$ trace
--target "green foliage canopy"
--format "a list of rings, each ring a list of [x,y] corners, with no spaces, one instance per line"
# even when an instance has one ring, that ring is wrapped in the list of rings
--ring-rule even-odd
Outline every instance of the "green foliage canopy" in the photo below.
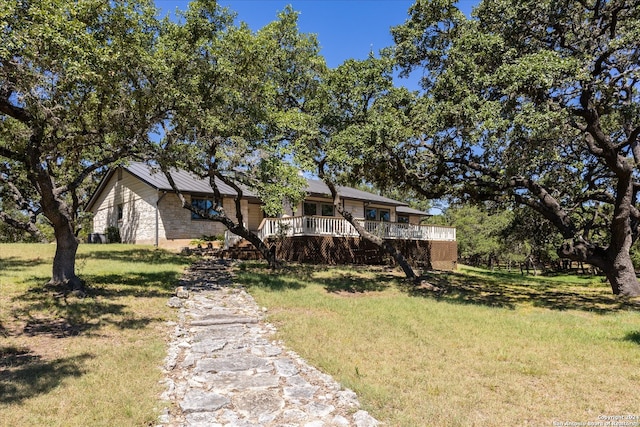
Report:
[[[249,188],[262,199],[266,213],[274,216],[282,212],[283,199],[295,205],[304,197],[304,180],[289,160],[295,151],[282,130],[301,125],[296,122],[297,117],[289,111],[300,89],[314,82],[309,70],[324,67],[324,62],[318,54],[317,42],[313,36],[300,34],[297,27],[297,14],[289,7],[276,20],[254,34],[245,24],[233,25],[234,15],[213,1],[193,1],[184,15],[184,23],[173,25],[164,37],[165,52],[174,71],[174,78],[172,98],[174,106],[171,118],[166,124],[164,144],[160,159],[166,165],[178,165],[206,178],[214,177],[242,188]]]
[[[628,252],[639,235],[640,212],[637,208],[640,124],[640,63],[640,3],[632,0],[544,1],[487,0],[480,3],[469,20],[448,0],[417,1],[411,8],[409,21],[393,30],[396,46],[388,51],[405,73],[421,70],[424,93],[419,97],[406,94],[393,113],[407,131],[384,142],[377,164],[395,164],[395,168],[382,169],[431,198],[446,194],[459,199],[487,200],[530,207],[555,225],[566,241],[557,249],[560,256],[597,265],[606,273],[615,294],[639,295],[640,289]]]
[[[92,175],[120,159],[143,154],[150,144],[149,133],[165,115],[165,109],[157,94],[162,93],[166,70],[156,48],[159,25],[153,3],[147,0],[113,0],[109,1],[83,0],[45,0],[34,2],[20,0],[0,3],[0,195],[3,204],[15,201],[16,212],[27,213],[31,218],[43,214],[54,228],[58,251],[54,259],[53,282],[80,284],[74,270],[78,210],[87,191],[83,186]]]

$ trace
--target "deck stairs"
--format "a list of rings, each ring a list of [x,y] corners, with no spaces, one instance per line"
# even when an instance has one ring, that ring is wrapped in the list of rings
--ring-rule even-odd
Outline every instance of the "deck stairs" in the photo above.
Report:
[[[228,258],[242,260],[257,260],[262,259],[262,255],[248,240],[244,239],[240,239],[229,247],[223,251],[223,257]]]

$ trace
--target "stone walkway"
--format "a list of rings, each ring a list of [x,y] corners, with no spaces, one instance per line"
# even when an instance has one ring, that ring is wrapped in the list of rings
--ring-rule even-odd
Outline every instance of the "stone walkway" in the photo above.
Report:
[[[179,316],[165,362],[166,388],[161,399],[176,403],[165,410],[157,425],[164,427],[190,426],[195,427],[252,427],[256,426],[275,427],[318,427],[341,426],[374,427],[380,424],[365,411],[361,410],[355,393],[342,388],[329,376],[310,366],[294,352],[285,350],[281,344],[272,340],[275,328],[264,321],[264,315],[250,295],[241,287],[234,284],[230,269],[232,262],[227,260],[203,259],[187,270],[174,297],[169,300],[169,305],[179,309]]]

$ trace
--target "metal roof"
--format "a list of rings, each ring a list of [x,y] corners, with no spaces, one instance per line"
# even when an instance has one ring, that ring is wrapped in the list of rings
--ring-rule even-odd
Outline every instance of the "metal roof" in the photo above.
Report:
[[[398,206],[406,205],[406,203],[371,193],[351,187],[337,186],[336,188],[341,198],[359,200],[368,202]],[[326,184],[320,180],[307,179],[308,183],[307,192],[313,196],[319,196],[330,197],[330,191]]]
[[[430,213],[416,209],[412,208],[408,206],[399,206],[396,208],[396,212],[400,214],[414,215],[423,216],[432,216]]]
[[[179,191],[187,193],[198,194],[212,194],[213,190],[210,185],[208,179],[203,179],[193,174],[183,170],[178,170],[172,169],[170,173]],[[156,189],[163,191],[173,191],[165,175],[160,170],[155,170],[145,163],[133,162],[123,168]],[[222,195],[234,196],[237,194],[234,189],[217,178],[215,178],[215,183]],[[245,197],[256,197],[256,195],[244,186],[240,186]]]
[[[188,193],[201,193],[203,194],[212,193],[212,190],[207,179],[203,179],[183,170],[172,170],[171,174],[179,190]],[[158,190],[163,190],[172,191],[171,187],[163,172],[156,172],[146,164],[137,162],[127,165],[125,169]],[[402,206],[407,204],[402,202],[354,188],[341,186],[336,186],[340,196],[347,199],[352,199],[397,206]],[[311,195],[317,196],[330,197],[330,190],[322,180],[307,179],[307,187],[306,191]],[[233,188],[225,184],[216,178],[216,184],[223,195],[235,196],[236,192]],[[244,195],[248,197],[256,197],[256,195],[247,188],[242,187]]]
[[[387,205],[396,206],[397,212],[415,215],[428,215],[428,213],[408,207],[406,203],[355,188],[343,186],[337,186],[338,193],[342,198]],[[173,191],[164,173],[151,167],[147,163],[131,162],[122,168],[157,190],[162,191]],[[179,190],[186,193],[202,195],[211,195],[213,191],[207,179],[203,179],[187,171],[174,169],[170,172]],[[322,180],[307,179],[307,192],[310,196],[323,197],[331,197],[329,188]],[[85,209],[89,210],[106,184],[111,178],[117,169],[112,169],[105,177],[91,198]],[[228,196],[236,196],[236,190],[216,178],[216,184],[221,194]],[[257,199],[257,195],[244,186],[240,186],[244,196],[250,198]]]

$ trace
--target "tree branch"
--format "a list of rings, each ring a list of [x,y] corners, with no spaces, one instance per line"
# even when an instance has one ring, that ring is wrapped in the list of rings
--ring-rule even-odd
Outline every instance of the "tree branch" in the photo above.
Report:
[[[0,147],[0,156],[3,157],[23,163],[25,163],[27,159],[25,154],[18,153],[1,146]]]
[[[35,239],[40,242],[45,243],[48,241],[45,237],[35,225],[32,221],[26,222],[18,220],[10,216],[4,211],[0,211],[0,221],[1,221],[16,229],[24,231],[28,233]]]
[[[214,178],[211,179],[212,183],[211,185],[214,191],[220,194],[214,179],[216,177],[226,184],[233,188],[236,192],[236,196],[234,198],[236,214],[236,218],[239,224],[244,224],[244,218],[241,211],[241,200],[243,196],[243,192],[240,186],[236,184],[234,180],[229,179],[219,172],[216,171]],[[220,206],[222,206],[222,199],[220,199]]]
[[[0,112],[19,121],[23,123],[28,124],[32,122],[33,118],[25,109],[18,107],[12,104],[6,99],[0,99]]]

